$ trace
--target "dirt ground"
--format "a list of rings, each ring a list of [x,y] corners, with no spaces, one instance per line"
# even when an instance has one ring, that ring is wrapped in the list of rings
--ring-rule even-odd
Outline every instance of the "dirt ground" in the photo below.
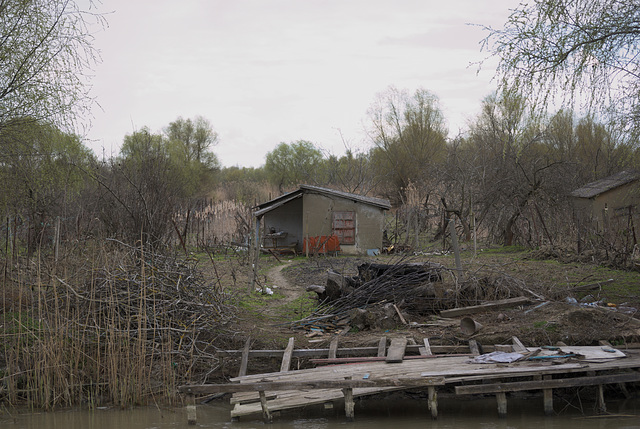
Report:
[[[466,335],[460,328],[461,317],[441,319],[436,308],[456,307],[455,303],[435,299],[437,305],[420,312],[403,312],[407,325],[398,319],[394,327],[363,329],[354,327],[341,332],[340,345],[345,346],[359,346],[376,345],[380,337],[405,336],[419,344],[427,337],[432,345],[449,345],[466,344],[471,337],[481,344],[511,344],[513,336],[517,337],[526,345],[534,346],[555,344],[560,341],[570,345],[596,345],[601,340],[606,340],[619,347],[640,343],[640,321],[628,313],[640,308],[640,273],[613,270],[584,263],[561,263],[555,260],[536,260],[528,252],[492,251],[475,257],[463,257],[464,276],[458,282],[448,269],[456,266],[453,257],[448,255],[396,256],[387,255],[374,258],[350,257],[316,257],[308,259],[280,257],[278,262],[272,256],[260,261],[259,285],[270,289],[275,293],[256,303],[247,311],[241,310],[238,323],[239,337],[252,336],[256,341],[254,348],[284,348],[289,337],[296,337],[296,348],[319,348],[327,346],[335,333],[310,333],[289,322],[305,317],[317,304],[316,293],[306,291],[307,285],[326,285],[328,268],[347,276],[356,275],[358,265],[370,261],[392,264],[408,262],[437,262],[445,267],[442,284],[435,286],[449,292],[465,282],[488,297],[499,298],[522,294],[533,298],[529,305],[495,310],[468,315],[482,326],[474,335]],[[607,281],[602,286],[588,292],[579,292],[575,287]],[[545,306],[535,309],[536,304],[547,302]]]

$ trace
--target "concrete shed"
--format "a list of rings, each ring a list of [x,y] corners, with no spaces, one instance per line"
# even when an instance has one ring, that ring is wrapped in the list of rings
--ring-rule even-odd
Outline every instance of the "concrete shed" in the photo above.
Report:
[[[338,239],[341,252],[345,254],[364,254],[373,249],[381,250],[384,224],[384,212],[391,208],[389,201],[310,185],[300,185],[299,189],[254,207],[253,215],[256,219],[256,233],[266,247],[295,249],[298,253],[303,251],[303,243],[316,237],[328,237],[334,234]],[[261,220],[264,225],[264,234],[259,233]]]

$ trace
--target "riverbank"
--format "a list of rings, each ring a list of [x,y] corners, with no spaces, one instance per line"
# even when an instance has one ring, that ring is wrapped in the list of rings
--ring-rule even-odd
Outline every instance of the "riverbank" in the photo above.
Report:
[[[220,350],[242,349],[248,339],[253,349],[284,349],[292,336],[297,348],[324,348],[339,334],[341,346],[376,346],[380,337],[389,332],[419,344],[427,337],[435,345],[467,344],[471,337],[481,344],[508,344],[514,335],[527,345],[545,345],[562,341],[571,345],[592,345],[603,339],[620,348],[638,342],[638,331],[631,316],[619,308],[640,308],[639,296],[640,274],[576,262],[566,263],[535,258],[535,254],[512,248],[498,248],[462,257],[463,276],[455,275],[453,255],[384,255],[370,258],[317,256],[310,258],[263,255],[259,261],[258,291],[247,291],[252,266],[247,255],[229,247],[187,257],[155,254],[116,242],[66,252],[57,260],[41,257],[9,267],[3,281],[2,350],[0,357],[0,401],[8,407],[23,406],[47,410],[79,406],[94,407],[105,406],[127,407],[151,403],[178,404],[184,399],[176,393],[179,385],[226,381],[238,374],[240,358],[221,355]],[[347,276],[355,276],[360,264],[373,261],[392,265],[400,262],[441,264],[443,280],[436,282],[430,304],[417,312],[399,300],[391,316],[392,326],[361,326],[349,321],[333,329],[302,329],[299,322],[318,311],[317,293],[306,291],[307,286],[326,284],[328,268]],[[547,304],[536,309],[534,304],[472,314],[481,328],[469,336],[460,330],[460,318],[441,318],[439,311],[456,305],[456,296],[483,301],[498,298],[515,291],[533,293],[531,297]],[[251,372],[257,373],[278,370],[280,363],[277,359],[262,359],[252,362]],[[293,364],[300,368],[313,366],[309,359],[298,359]],[[600,285],[594,290],[582,287],[594,284]]]

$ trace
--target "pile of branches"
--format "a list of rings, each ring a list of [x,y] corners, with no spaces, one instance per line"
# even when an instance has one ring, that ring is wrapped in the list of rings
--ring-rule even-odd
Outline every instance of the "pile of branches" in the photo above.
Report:
[[[75,316],[74,320],[82,321],[87,330],[87,338],[100,344],[106,344],[116,337],[136,346],[137,358],[144,358],[152,365],[162,358],[161,354],[168,356],[178,377],[188,377],[190,381],[203,382],[220,364],[216,351],[230,341],[232,336],[226,327],[235,318],[235,308],[227,303],[227,298],[221,287],[219,279],[207,280],[197,266],[198,262],[195,258],[181,258],[175,255],[163,255],[112,240],[113,248],[106,253],[107,261],[83,276],[84,284],[55,277],[58,286],[48,294],[49,308],[58,306],[59,312],[72,307]],[[64,288],[70,292],[63,295]]]
[[[426,301],[435,302],[435,293],[432,283],[442,280],[442,272],[446,270],[441,264],[419,263],[407,263],[404,259],[389,265],[363,264],[358,267],[358,275],[350,278],[344,277],[343,294],[337,298],[323,302],[319,306],[316,312],[307,318],[295,323],[301,326],[318,319],[326,319],[329,315],[339,320],[349,316],[354,309],[365,309],[373,304],[386,303],[392,303],[419,311],[418,301],[422,302]]]
[[[525,295],[537,295],[526,287],[524,281],[512,277],[503,272],[495,271],[485,267],[474,272],[458,273],[454,270],[435,263],[412,263],[402,259],[390,265],[363,264],[358,267],[358,275],[353,277],[338,276],[330,271],[326,287],[312,286],[307,289],[317,291],[321,302],[316,311],[307,318],[294,323],[294,328],[318,325],[327,320],[342,320],[347,317],[356,315],[363,310],[374,311],[373,305],[382,308],[389,303],[406,313],[417,315],[436,314],[441,310],[464,306],[478,305],[483,302]],[[336,277],[344,279],[338,288],[341,294],[336,297],[334,284]]]

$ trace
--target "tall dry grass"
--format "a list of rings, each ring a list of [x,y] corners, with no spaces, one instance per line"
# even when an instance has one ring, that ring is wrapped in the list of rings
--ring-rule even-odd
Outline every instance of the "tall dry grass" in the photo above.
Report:
[[[177,401],[176,386],[188,382],[205,382],[209,374],[221,364],[214,352],[228,340],[224,327],[234,316],[233,308],[226,304],[226,297],[199,273],[196,261],[151,253],[140,248],[113,241],[85,243],[82,247],[67,248],[58,261],[39,252],[32,260],[17,258],[17,264],[7,263],[2,281],[2,311],[0,333],[0,400],[10,404],[21,404],[46,410],[83,404],[93,406],[108,404],[124,407],[153,401],[167,403]]]

